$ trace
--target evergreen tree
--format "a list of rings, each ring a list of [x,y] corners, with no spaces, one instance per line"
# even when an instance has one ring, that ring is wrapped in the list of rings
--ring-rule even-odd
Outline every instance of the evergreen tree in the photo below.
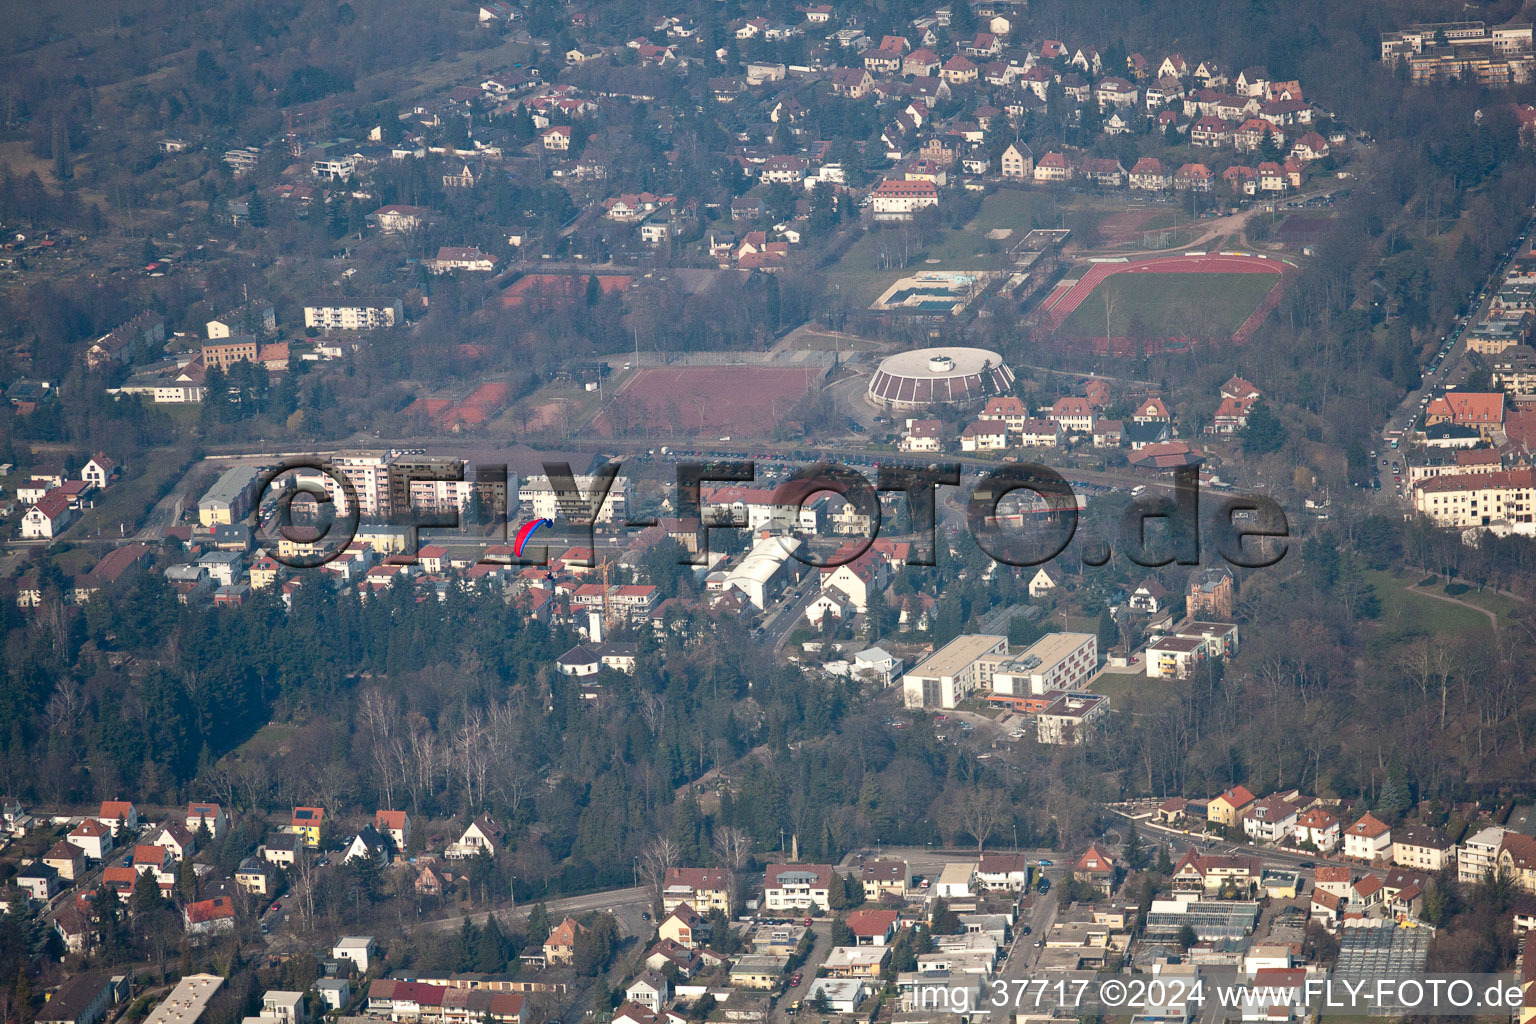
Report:
[[[24,967],[18,973],[13,993],[14,1011],[18,1024],[30,1024],[34,1018],[33,993],[31,978]]]
[[[1267,404],[1261,403],[1250,411],[1247,425],[1243,432],[1242,445],[1245,454],[1254,455],[1268,454],[1279,450],[1286,442],[1288,435],[1287,430]]]
[[[1145,869],[1150,860],[1150,855],[1133,822],[1129,825],[1129,834],[1123,850],[1123,857],[1128,868],[1133,871],[1139,871]]]
[[[1167,846],[1160,842],[1157,847],[1157,855],[1154,870],[1159,874],[1166,876],[1171,876],[1174,869]]]
[[[530,911],[525,924],[527,939],[530,945],[541,945],[548,937],[552,929],[552,925],[547,907],[543,902],[538,902]]]
[[[258,188],[248,201],[249,222],[254,228],[265,228],[268,224],[268,210],[266,197]]]
[[[498,973],[505,967],[508,957],[507,939],[502,932],[494,914],[491,914],[479,938],[475,970],[487,973]]]
[[[139,874],[130,896],[129,906],[132,916],[136,919],[146,919],[160,908],[162,901],[159,883],[153,872],[145,871]]]
[[[935,900],[930,917],[930,926],[932,933],[942,935],[958,933],[960,925],[958,914],[951,910],[946,900],[940,898]]]
[[[479,958],[480,932],[467,915],[463,921],[457,944],[455,959],[459,972],[475,970]]]
[[[110,886],[102,886],[94,903],[97,921],[98,944],[105,962],[111,964],[120,962],[128,955],[127,938],[123,923],[122,904],[115,889]]]
[[[1119,644],[1119,628],[1110,610],[1106,607],[1100,611],[1097,628],[1099,655],[1104,656]]]

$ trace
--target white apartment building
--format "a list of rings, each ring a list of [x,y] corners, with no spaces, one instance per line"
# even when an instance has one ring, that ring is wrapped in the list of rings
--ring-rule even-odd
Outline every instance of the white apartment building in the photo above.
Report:
[[[999,664],[992,672],[992,690],[994,694],[1016,697],[1040,696],[1050,690],[1078,690],[1083,688],[1092,677],[1098,664],[1097,635],[1085,633],[1053,633],[1041,638],[1020,654]]]
[[[574,477],[577,493],[558,491],[543,474],[530,477],[519,486],[519,501],[528,505],[534,518],[547,518],[557,522],[571,522],[578,514],[583,521],[588,514],[595,478],[590,475],[578,475]],[[621,475],[614,478],[595,519],[599,523],[624,522],[632,497],[632,484],[629,477]]]
[[[1443,832],[1436,828],[1424,826],[1403,826],[1393,830],[1392,835],[1393,842],[1392,859],[1397,865],[1433,873],[1441,871],[1452,859],[1453,849]]]
[[[909,708],[934,708],[951,709],[978,689],[991,684],[991,671],[998,659],[987,656],[1007,655],[1007,637],[998,635],[972,634],[958,637],[930,656],[906,674],[903,680],[904,705]]]
[[[1414,499],[1416,509],[1440,527],[1461,528],[1489,525],[1497,521],[1505,521],[1515,526],[1517,532],[1529,534],[1536,531],[1536,471],[1526,469],[1494,472],[1475,475],[1437,476],[1427,480],[1416,489]]]
[[[389,453],[381,451],[361,451],[334,455],[331,460],[332,469],[351,483],[358,502],[358,514],[364,517],[378,517],[386,511],[388,502],[388,473]],[[322,477],[327,495],[334,501],[337,515],[350,515],[345,493],[337,484],[331,475],[327,474]]]
[[[1457,879],[1464,884],[1478,883],[1491,870],[1496,868],[1506,829],[1498,826],[1490,826],[1482,829],[1462,843],[1457,849]]]
[[[356,159],[351,155],[337,158],[316,160],[311,163],[311,175],[317,179],[328,181],[343,181],[353,176],[356,170]]]
[[[890,179],[884,181],[871,192],[871,209],[876,219],[899,220],[910,220],[916,210],[939,205],[938,187],[931,181],[914,181]]]
[[[315,300],[304,306],[305,327],[328,331],[362,331],[393,327],[404,323],[403,304],[398,298],[374,298],[370,299],[349,299]]]
[[[1037,739],[1041,744],[1064,745],[1081,745],[1092,739],[1110,708],[1110,700],[1106,695],[1074,691],[1049,691],[1055,698],[1036,715]]]
[[[830,910],[830,889],[835,871],[830,865],[802,864],[771,864],[765,869],[764,888],[764,906],[771,910]]]

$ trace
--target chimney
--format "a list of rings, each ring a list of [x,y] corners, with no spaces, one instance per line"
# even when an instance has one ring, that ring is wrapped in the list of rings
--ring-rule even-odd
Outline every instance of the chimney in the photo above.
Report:
[[[588,634],[590,642],[595,644],[603,642],[603,626],[601,613],[597,611],[590,611],[589,616]]]

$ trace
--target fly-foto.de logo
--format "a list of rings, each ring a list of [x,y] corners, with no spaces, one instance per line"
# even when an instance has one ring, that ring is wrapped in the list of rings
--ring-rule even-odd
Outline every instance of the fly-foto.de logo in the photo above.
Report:
[[[1103,566],[1117,552],[1141,566],[1199,565],[1208,553],[1242,569],[1274,566],[1288,552],[1289,524],[1281,505],[1266,496],[1224,494],[1203,499],[1197,466],[1174,469],[1165,491],[1134,494],[1115,524],[1113,545],[1104,537],[1082,538],[1078,555],[1087,566]],[[869,524],[863,537],[838,536],[835,552],[809,544],[795,545],[789,556],[813,567],[830,568],[858,560],[879,537],[883,519],[881,494],[896,494],[909,519],[907,565],[935,566],[939,501],[962,483],[960,464],[880,465],[874,481],[851,467],[823,461],[794,471],[764,499],[788,533],[805,533],[803,511],[821,495],[835,494],[848,504],[854,520]],[[963,501],[965,527],[982,552],[998,562],[1015,567],[1039,566],[1064,554],[1077,536],[1084,505],[1065,478],[1048,466],[1010,462],[981,475]],[[281,563],[294,568],[320,567],[337,558],[357,535],[361,522],[357,489],[349,477],[323,458],[285,461],[263,472],[249,522],[254,537]],[[548,564],[549,547],[530,543],[542,525],[574,543],[580,533],[589,552],[596,549],[596,527],[622,466],[613,460],[579,480],[568,463],[543,463],[558,515],[523,523],[510,550],[484,556],[487,562],[530,566]],[[680,564],[703,565],[709,563],[710,531],[748,526],[704,502],[702,486],[753,483],[757,468],[751,459],[678,463],[671,502],[679,521],[693,524],[694,535]],[[422,510],[408,504],[387,519],[405,530],[403,555],[415,556],[421,528],[460,529],[460,508]],[[406,471],[397,482],[407,495],[413,482],[465,482],[465,466],[419,474]],[[510,488],[507,467],[479,465],[469,468],[474,486]],[[476,539],[490,546],[506,543],[510,518],[504,514]],[[656,520],[624,517],[623,526],[639,529],[657,525]]]

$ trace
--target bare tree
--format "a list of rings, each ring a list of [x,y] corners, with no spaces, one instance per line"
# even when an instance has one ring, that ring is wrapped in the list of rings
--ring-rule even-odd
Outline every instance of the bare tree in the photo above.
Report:
[[[677,865],[679,851],[676,844],[670,839],[662,837],[652,842],[641,854],[639,865],[641,874],[655,901],[659,904],[668,871]]]
[[[956,819],[961,828],[977,842],[978,855],[984,850],[984,845],[1006,816],[1005,799],[1000,791],[989,789],[977,788],[969,791],[955,806]]]
[[[749,856],[752,843],[751,837],[743,830],[732,826],[726,826],[717,829],[714,834],[712,845],[716,856],[723,867],[735,874],[743,870]]]
[[[318,872],[315,860],[307,846],[300,843],[293,862],[293,889],[299,905],[301,925],[306,933],[312,932],[314,927],[315,901],[315,894]]]

